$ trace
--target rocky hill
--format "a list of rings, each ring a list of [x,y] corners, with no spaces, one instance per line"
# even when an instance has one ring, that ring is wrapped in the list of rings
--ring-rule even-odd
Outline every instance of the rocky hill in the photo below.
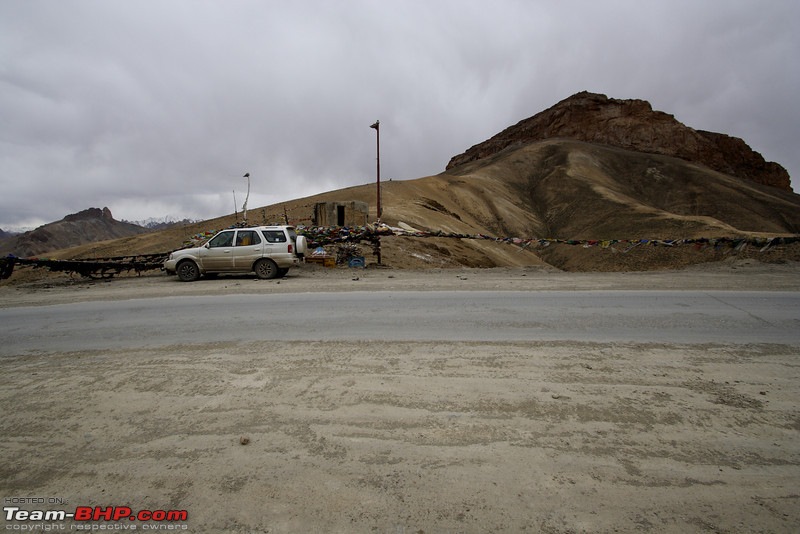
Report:
[[[383,265],[406,268],[551,266],[570,271],[628,271],[674,268],[738,256],[751,256],[763,261],[800,261],[800,246],[749,247],[733,253],[730,247],[706,246],[637,246],[624,242],[606,247],[598,246],[604,240],[727,238],[787,236],[800,233],[800,195],[731,176],[676,158],[563,139],[531,143],[453,168],[436,176],[382,183],[383,222],[393,226],[403,223],[424,231],[530,239],[546,238],[545,246],[537,242],[521,246],[502,241],[440,237],[395,237],[382,239]],[[234,214],[218,218],[118,240],[89,244],[59,252],[53,257],[68,258],[147,254],[177,249],[194,234],[221,229],[237,222]],[[356,200],[370,203],[374,220],[375,184],[366,184],[251,210],[251,224],[281,223],[286,213],[292,225],[311,225],[315,202]],[[597,240],[598,247],[564,244],[555,240]],[[361,247],[369,262],[376,261],[365,244]]]
[[[791,191],[789,174],[780,164],[765,161],[761,154],[754,151],[741,139],[722,134],[693,129],[677,121],[673,115],[653,110],[649,102],[634,99],[628,100],[613,99],[601,94],[580,92],[539,113],[508,128],[450,160],[447,169],[488,157],[510,147],[517,147],[533,142],[557,138],[565,138],[622,148],[633,151],[671,156],[703,165],[722,173],[778,188]]]
[[[145,233],[147,229],[131,224],[118,221],[114,219],[108,207],[102,209],[96,208],[90,208],[77,213],[68,215],[59,221],[46,224],[28,232],[3,240],[0,244],[0,255],[12,254],[21,257],[36,256],[80,245],[86,243],[115,239]]]

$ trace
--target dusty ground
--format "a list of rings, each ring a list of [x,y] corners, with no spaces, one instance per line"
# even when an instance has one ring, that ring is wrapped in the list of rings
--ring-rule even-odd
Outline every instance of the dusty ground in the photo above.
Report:
[[[293,270],[283,279],[268,281],[257,280],[253,275],[227,276],[186,284],[157,271],[141,275],[125,275],[107,280],[94,280],[63,274],[41,277],[41,271],[29,268],[17,268],[12,279],[0,283],[0,307],[27,305],[41,305],[100,299],[121,299],[201,294],[205,295],[239,293],[308,292],[402,290],[513,290],[518,291],[604,289],[707,289],[800,290],[800,262],[788,261],[777,264],[766,264],[750,258],[730,258],[726,261],[694,265],[681,270],[622,272],[563,272],[547,266],[485,269],[476,268],[404,269],[383,268],[353,269],[342,268],[328,269],[309,264]]]
[[[80,505],[187,510],[190,517],[171,526],[193,532],[796,532],[800,527],[800,347],[782,345],[562,343],[270,343],[173,346],[154,351],[106,351],[1,357],[0,497],[66,498],[66,510]],[[163,275],[90,283],[59,278],[0,286],[1,306],[41,305],[79,300],[241,292],[454,289],[735,289],[800,290],[800,267],[795,263],[768,266],[740,260],[681,271],[637,273],[562,273],[542,269],[442,270],[421,271],[300,269],[279,282],[237,277],[183,284]],[[154,523],[122,522],[106,525],[120,528]]]

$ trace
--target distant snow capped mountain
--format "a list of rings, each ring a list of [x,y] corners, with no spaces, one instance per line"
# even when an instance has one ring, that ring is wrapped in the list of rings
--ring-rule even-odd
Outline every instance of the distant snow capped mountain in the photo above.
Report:
[[[7,227],[4,229],[0,229],[0,239],[6,238],[18,235],[34,229],[33,227],[24,227],[18,226],[20,227]]]
[[[153,217],[138,221],[123,221],[125,222],[146,228],[152,230],[158,230],[181,224],[190,224],[199,222],[199,220],[186,218],[178,220],[171,217],[171,216],[159,217],[161,218]]]

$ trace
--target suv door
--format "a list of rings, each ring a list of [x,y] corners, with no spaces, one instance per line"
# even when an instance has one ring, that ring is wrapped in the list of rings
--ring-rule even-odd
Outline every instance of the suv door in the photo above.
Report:
[[[207,247],[201,249],[200,257],[203,270],[211,272],[223,272],[233,270],[233,248],[234,230],[220,232],[207,243]]]
[[[233,268],[238,271],[250,271],[255,261],[262,256],[262,240],[257,231],[251,230],[237,230],[235,244],[233,250]]]

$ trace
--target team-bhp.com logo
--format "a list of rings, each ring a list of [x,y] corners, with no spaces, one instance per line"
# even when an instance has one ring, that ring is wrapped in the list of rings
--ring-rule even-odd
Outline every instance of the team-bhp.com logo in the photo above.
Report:
[[[188,517],[188,510],[145,510],[133,511],[130,507],[122,506],[96,507],[82,506],[76,507],[74,512],[68,512],[64,510],[26,510],[16,506],[5,506],[3,510],[6,521],[37,521],[52,522],[70,520],[78,522],[95,522],[104,521],[118,522],[126,520],[145,522],[171,522],[186,521]]]

